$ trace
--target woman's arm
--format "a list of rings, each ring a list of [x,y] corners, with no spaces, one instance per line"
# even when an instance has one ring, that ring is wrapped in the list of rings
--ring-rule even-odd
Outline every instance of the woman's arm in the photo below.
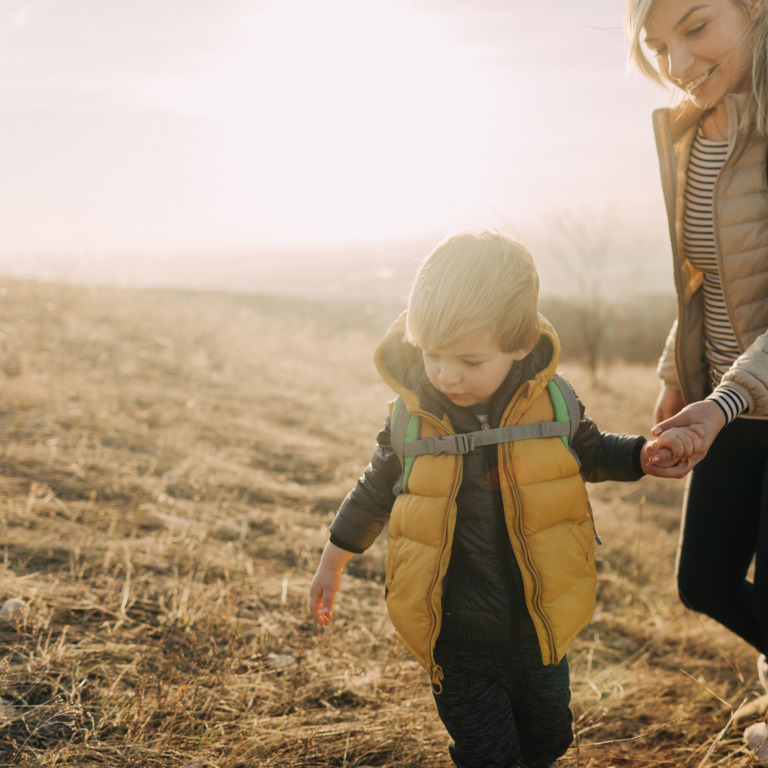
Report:
[[[721,383],[737,389],[744,397],[748,405],[748,413],[753,416],[768,416],[768,330],[755,340],[736,360],[729,370],[724,374]]]

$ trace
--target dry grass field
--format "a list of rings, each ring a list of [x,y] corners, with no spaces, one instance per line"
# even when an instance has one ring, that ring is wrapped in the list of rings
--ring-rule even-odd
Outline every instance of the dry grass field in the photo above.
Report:
[[[0,602],[20,597],[27,607],[11,621],[0,622],[0,765],[131,768],[448,767],[446,737],[436,715],[424,673],[395,641],[383,606],[383,540],[349,566],[329,630],[316,628],[306,610],[307,590],[334,510],[365,465],[389,395],[372,368],[371,352],[385,321],[381,311],[238,296],[89,289],[0,279]],[[716,625],[681,608],[672,582],[681,484],[646,479],[636,484],[592,487],[599,536],[599,612],[571,651],[576,743],[559,765],[564,768],[749,766],[732,711],[758,694],[754,652]],[[647,430],[656,384],[651,367],[617,365],[607,370],[607,385],[597,390],[566,355],[562,367],[603,429],[631,432]]]

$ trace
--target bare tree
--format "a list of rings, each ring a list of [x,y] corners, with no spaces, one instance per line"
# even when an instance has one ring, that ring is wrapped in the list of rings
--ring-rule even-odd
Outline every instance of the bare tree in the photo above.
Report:
[[[616,259],[618,249],[615,245],[615,233],[618,225],[611,214],[585,216],[570,213],[560,217],[551,224],[549,242],[538,258],[542,261],[551,260],[551,266],[558,268],[561,277],[568,282],[567,297],[571,316],[570,329],[576,332],[568,335],[578,337],[578,344],[574,345],[574,351],[580,353],[587,368],[593,385],[598,385],[598,367],[603,360],[605,339],[610,330],[611,303],[606,292],[612,258]]]

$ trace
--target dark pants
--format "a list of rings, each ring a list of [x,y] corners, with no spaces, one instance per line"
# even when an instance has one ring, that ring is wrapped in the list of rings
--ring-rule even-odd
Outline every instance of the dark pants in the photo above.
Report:
[[[555,666],[543,666],[537,639],[533,638],[502,646],[476,644],[440,637],[435,652],[436,661],[443,669],[442,693],[434,694],[438,712],[453,741],[449,751],[456,766],[463,768],[549,768],[558,757],[565,753],[573,738],[571,725],[569,672],[566,658]]]
[[[768,423],[738,418],[720,432],[706,456],[693,470],[683,522],[677,570],[678,587],[682,601],[692,609],[709,615],[764,653],[768,650]],[[754,555],[755,559],[754,584],[745,578]]]

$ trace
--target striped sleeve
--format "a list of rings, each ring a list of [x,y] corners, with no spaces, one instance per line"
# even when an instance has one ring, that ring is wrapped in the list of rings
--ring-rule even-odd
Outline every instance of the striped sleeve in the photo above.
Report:
[[[749,404],[742,394],[736,389],[726,384],[720,384],[706,399],[715,402],[722,410],[726,418],[727,425],[742,413],[748,410]]]

